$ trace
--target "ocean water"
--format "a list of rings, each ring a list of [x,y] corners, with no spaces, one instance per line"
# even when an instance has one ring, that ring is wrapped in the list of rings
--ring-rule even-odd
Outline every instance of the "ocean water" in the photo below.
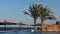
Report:
[[[60,32],[0,32],[0,34],[60,34]]]

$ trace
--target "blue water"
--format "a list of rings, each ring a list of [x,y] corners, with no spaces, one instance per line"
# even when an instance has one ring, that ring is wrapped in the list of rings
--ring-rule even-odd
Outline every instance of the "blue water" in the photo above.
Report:
[[[0,34],[42,34],[42,32],[0,32]]]
[[[60,32],[0,32],[0,34],[60,34]]]
[[[5,27],[0,27],[0,31],[5,30],[11,30],[15,29],[20,30],[29,30],[31,28],[29,27],[9,27],[3,28]],[[37,28],[37,30],[41,30],[41,28]],[[33,27],[32,29],[34,29]]]

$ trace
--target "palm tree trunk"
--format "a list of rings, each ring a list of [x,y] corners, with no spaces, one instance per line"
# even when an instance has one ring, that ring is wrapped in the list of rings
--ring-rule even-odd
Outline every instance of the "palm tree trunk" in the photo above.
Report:
[[[43,23],[44,21],[43,17],[41,20],[41,24],[44,24]],[[43,25],[42,25],[41,26],[43,32]]]
[[[42,25],[44,20],[42,18],[41,23]]]
[[[36,25],[35,27],[36,23],[36,18],[34,18],[34,31],[36,31]]]

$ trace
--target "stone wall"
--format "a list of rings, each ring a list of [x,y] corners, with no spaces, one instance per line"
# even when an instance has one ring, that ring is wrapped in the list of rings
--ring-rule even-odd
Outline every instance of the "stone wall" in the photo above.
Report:
[[[54,25],[42,24],[42,31],[60,31],[60,25]]]

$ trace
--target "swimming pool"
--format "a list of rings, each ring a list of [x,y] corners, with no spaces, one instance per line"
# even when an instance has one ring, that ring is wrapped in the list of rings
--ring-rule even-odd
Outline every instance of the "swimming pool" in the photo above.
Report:
[[[60,32],[23,32],[18,31],[14,32],[0,32],[0,34],[60,34]]]
[[[20,32],[16,31],[18,32],[0,32],[0,34],[42,34],[42,32]]]

